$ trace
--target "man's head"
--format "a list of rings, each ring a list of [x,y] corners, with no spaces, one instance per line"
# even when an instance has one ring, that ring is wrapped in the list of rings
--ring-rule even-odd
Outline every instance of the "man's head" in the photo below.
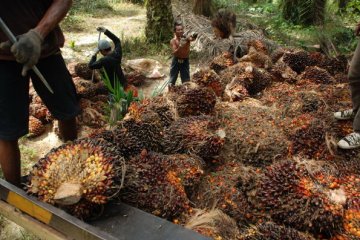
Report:
[[[101,39],[98,44],[98,48],[101,54],[104,56],[108,55],[111,51],[111,46],[110,42],[105,39]]]
[[[184,29],[183,25],[181,21],[175,21],[174,26],[174,32],[177,38],[181,38],[182,37],[184,33]]]

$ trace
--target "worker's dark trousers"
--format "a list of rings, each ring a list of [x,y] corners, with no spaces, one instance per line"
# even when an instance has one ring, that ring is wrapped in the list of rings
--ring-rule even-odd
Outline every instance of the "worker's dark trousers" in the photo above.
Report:
[[[358,111],[360,107],[360,41],[359,41],[350,65],[350,67],[348,75],[352,101],[354,111],[357,112],[354,119],[353,124],[353,128],[355,132],[360,132],[360,111]]]

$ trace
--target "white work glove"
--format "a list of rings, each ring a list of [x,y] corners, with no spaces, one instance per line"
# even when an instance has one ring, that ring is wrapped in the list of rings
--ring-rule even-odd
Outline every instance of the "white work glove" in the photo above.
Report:
[[[105,27],[99,26],[101,27],[97,27],[97,31],[100,32],[104,33],[107,29]]]
[[[93,54],[91,55],[97,55],[99,53],[99,49],[97,48],[96,47],[93,51]]]

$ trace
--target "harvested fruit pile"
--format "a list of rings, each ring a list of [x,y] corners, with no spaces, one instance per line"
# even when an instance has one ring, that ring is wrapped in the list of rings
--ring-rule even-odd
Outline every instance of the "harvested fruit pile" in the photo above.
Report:
[[[84,139],[51,152],[35,166],[31,173],[32,179],[29,184],[29,192],[50,203],[59,204],[53,199],[57,187],[73,179],[65,178],[62,183],[49,181],[48,171],[62,166],[64,159],[58,157],[68,148],[74,161],[87,166],[90,156],[76,155],[79,149],[88,146],[86,152],[92,153],[100,159],[98,165],[103,170],[91,172],[91,176],[100,179],[110,169],[109,164],[118,166],[115,160],[124,159],[127,166],[124,185],[115,201],[119,200],[215,239],[241,240],[270,239],[360,239],[360,168],[357,160],[360,156],[360,150],[343,151],[336,148],[336,142],[353,130],[351,121],[335,121],[332,112],[351,107],[346,81],[347,61],[344,57],[330,58],[318,53],[311,53],[298,49],[278,49],[271,53],[260,40],[249,42],[247,55],[235,60],[230,53],[224,53],[215,58],[208,67],[195,72],[191,82],[170,89],[168,93],[130,105],[128,115],[111,130],[100,129],[89,135],[90,140]],[[121,176],[112,172],[106,175],[108,180],[99,180],[104,191],[85,189],[79,202],[65,208],[79,217],[90,208],[108,202],[113,191],[118,190]],[[84,100],[82,104],[101,112],[100,102],[90,103]],[[84,177],[81,183],[85,186],[93,186],[98,183]],[[90,93],[82,94],[102,101],[96,89]],[[46,112],[40,108],[41,119],[48,119]],[[91,145],[92,141],[102,142],[98,147]],[[33,129],[40,124],[32,119]],[[91,124],[96,128],[105,123]],[[80,90],[83,83],[78,82]]]

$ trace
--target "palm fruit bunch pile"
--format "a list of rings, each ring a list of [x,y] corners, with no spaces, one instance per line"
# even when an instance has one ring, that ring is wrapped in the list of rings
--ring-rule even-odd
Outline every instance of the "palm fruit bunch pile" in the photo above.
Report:
[[[339,110],[340,109],[350,109],[353,107],[352,106],[349,89],[347,84],[338,84],[340,85],[330,86],[322,91],[323,93],[323,97],[330,111],[334,112]]]
[[[86,219],[92,215],[92,208],[97,207],[106,203],[120,191],[123,159],[118,153],[113,145],[106,141],[81,139],[54,149],[50,152],[35,165],[29,175],[28,193],[34,195],[41,201],[61,207],[77,217]]]
[[[131,117],[136,119],[140,119],[142,114],[145,112],[150,111],[155,112],[158,116],[160,118],[160,122],[163,127],[166,127],[170,125],[174,120],[174,113],[171,108],[169,104],[167,102],[166,98],[165,98],[161,96],[158,96],[151,99],[146,99],[140,102],[132,102],[128,109],[128,115]]]
[[[344,218],[343,227],[344,229],[341,234],[336,235],[332,240],[342,240],[355,239],[359,239],[360,237],[360,199],[359,197],[351,199],[352,200],[348,202],[347,207],[347,208],[344,213]]]
[[[169,93],[169,98],[173,103],[176,110],[177,116],[182,117],[193,116],[212,113],[216,103],[216,96],[213,90],[207,88],[201,87],[194,83],[186,83],[179,86],[174,86]]]
[[[250,191],[255,178],[257,177],[255,171],[252,170],[245,167],[239,163],[235,162],[226,162],[226,163],[218,167],[204,177],[197,192],[191,199],[195,204],[197,208],[206,209],[216,207],[234,219],[241,225],[242,224],[250,223],[254,222],[257,215],[252,213],[256,212],[248,202],[245,191]]]
[[[226,101],[234,102],[238,101],[242,101],[249,97],[250,97],[248,91],[241,80],[238,78],[234,78],[230,83],[226,85],[223,100]]]
[[[324,98],[321,93],[318,92],[316,86],[310,84],[309,86],[313,87],[313,90],[308,90],[305,88],[303,88],[286,83],[276,83],[271,87],[265,90],[260,100],[264,105],[278,109],[285,118],[293,118],[305,113],[312,113],[316,114],[321,113],[325,110],[326,106]]]
[[[26,136],[31,137],[36,137],[42,135],[45,131],[46,129],[42,122],[38,119],[32,116],[30,116],[29,119],[29,134]]]
[[[254,39],[248,42],[248,48],[253,47],[256,51],[261,52],[267,55],[268,55],[268,48],[264,42],[259,39]]]
[[[79,115],[77,119],[80,126],[87,126],[95,128],[100,128],[105,125],[106,125],[107,121],[106,120],[106,111],[105,113],[106,105],[106,101],[92,101],[88,99],[84,98],[82,98],[79,103],[82,111],[80,115]]]
[[[182,118],[176,121],[164,130],[162,146],[163,146],[163,150],[166,154],[179,153],[189,153],[197,155],[206,160],[212,159],[218,154],[224,143],[224,137],[221,130],[216,122],[212,117],[203,115],[205,116],[197,116]]]
[[[302,233],[292,228],[287,227],[279,225],[273,222],[263,222],[265,223],[260,223],[254,226],[251,226],[244,230],[241,235],[240,240],[279,240],[277,239],[286,240],[315,240],[312,236]]]
[[[303,73],[300,75],[299,84],[307,84],[307,82],[312,82],[318,84],[330,84],[335,83],[335,79],[331,76],[327,70],[320,68],[316,66],[312,66],[310,67],[306,67]]]
[[[193,74],[192,79],[192,81],[202,87],[206,87],[212,89],[216,95],[216,96],[221,97],[224,91],[224,87],[221,83],[220,77],[217,74],[217,73],[212,70],[205,69],[201,69]]]
[[[283,161],[270,166],[265,170],[264,175],[259,182],[256,193],[256,199],[253,204],[260,209],[267,212],[275,222],[291,227],[301,231],[307,231],[316,235],[321,234],[328,237],[339,231],[343,222],[343,216],[344,206],[346,201],[341,190],[335,189],[337,185],[337,178],[333,174],[334,170],[329,167],[320,165],[315,162],[304,162],[298,163],[295,161]]]
[[[155,215],[172,220],[176,219],[179,215],[191,211],[190,202],[186,190],[186,186],[190,187],[200,181],[203,172],[201,159],[195,156],[185,155],[180,155],[170,156],[144,150],[139,155],[130,159],[127,163],[127,172],[125,180],[125,187],[120,197],[123,202],[130,204]]]
[[[195,209],[188,218],[185,224],[185,227],[206,236],[216,240],[217,239],[230,239],[234,240],[239,239],[240,234],[239,230],[235,221],[227,215],[222,212],[221,210],[217,209],[207,210]]]
[[[216,111],[218,118],[226,133],[226,142],[225,147],[226,151],[226,155],[230,155],[231,159],[250,165],[257,167],[265,166],[270,164],[275,160],[284,158],[288,153],[288,147],[289,143],[284,132],[279,126],[281,119],[281,115],[275,110],[260,105],[260,103],[254,100],[237,103],[226,103],[218,104]],[[228,156],[224,156],[225,152],[222,152],[219,156],[229,158]]]
[[[209,65],[210,69],[214,70],[217,73],[219,73],[229,67],[235,64],[234,58],[232,53],[228,52],[225,52],[217,56],[213,59]]]

